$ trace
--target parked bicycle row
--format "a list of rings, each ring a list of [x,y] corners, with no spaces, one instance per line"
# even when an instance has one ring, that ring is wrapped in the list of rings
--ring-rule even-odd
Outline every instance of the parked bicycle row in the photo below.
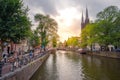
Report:
[[[15,52],[9,56],[3,55],[3,60],[2,58],[1,63],[0,67],[1,65],[0,70],[0,76],[2,74],[3,76],[2,72],[3,73],[5,74],[15,70],[22,67],[22,66],[26,65],[32,61],[33,61],[39,58],[46,53],[44,52],[40,52],[40,50],[38,49],[33,50],[35,51],[31,50],[30,51],[30,52],[26,54],[25,53],[21,51],[22,52],[18,54],[18,52]],[[10,69],[5,69],[5,68],[9,68]],[[7,70],[9,71],[4,71]]]

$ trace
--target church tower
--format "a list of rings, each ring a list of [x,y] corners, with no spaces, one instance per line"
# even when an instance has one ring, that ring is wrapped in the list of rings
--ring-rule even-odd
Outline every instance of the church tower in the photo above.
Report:
[[[83,13],[82,11],[81,23],[81,31],[84,27],[84,20]]]
[[[89,18],[88,13],[88,9],[86,7],[86,14],[85,23],[85,27],[89,22]]]
[[[86,10],[85,21],[84,20],[83,13],[82,11],[81,23],[81,31],[84,27],[85,29],[85,26],[89,23],[89,19],[88,10],[86,6]]]

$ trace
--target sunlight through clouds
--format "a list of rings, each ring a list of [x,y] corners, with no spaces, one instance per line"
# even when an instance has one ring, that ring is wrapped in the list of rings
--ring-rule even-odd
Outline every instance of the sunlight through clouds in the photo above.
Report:
[[[58,13],[59,15],[55,17],[56,21],[58,22],[58,26],[59,28],[58,33],[60,36],[61,41],[63,41],[67,39],[69,37],[74,36],[72,35],[76,36],[78,35],[73,34],[77,31],[72,29],[78,28],[80,32],[80,24],[76,25],[72,25],[77,22],[74,22],[74,20],[79,20],[80,21],[81,14],[80,14],[76,8],[72,7],[64,9],[63,9],[64,10],[59,10]],[[80,33],[78,32],[77,32],[78,34]]]
[[[23,0],[26,6],[28,6],[30,10],[29,11],[29,16],[32,21],[33,25],[33,29],[35,29],[37,26],[36,22],[34,20],[34,15],[37,13],[49,14],[52,17],[57,21],[58,25],[58,33],[60,37],[60,41],[63,41],[67,39],[68,37],[73,36],[79,36],[80,34],[81,20],[81,16],[82,10],[85,17],[85,12],[86,6],[86,4],[88,9],[90,21],[92,20],[93,22],[96,18],[96,14],[105,8],[111,5],[118,6],[120,9],[120,0]]]
[[[70,8],[68,8],[61,10],[58,11],[59,16],[56,17],[56,20],[61,24],[61,23],[65,25],[62,26],[70,27],[68,26],[72,25],[73,20],[75,19],[79,19],[80,18],[80,14],[77,10],[76,8],[72,7]],[[57,20],[57,19],[58,19],[59,20]]]

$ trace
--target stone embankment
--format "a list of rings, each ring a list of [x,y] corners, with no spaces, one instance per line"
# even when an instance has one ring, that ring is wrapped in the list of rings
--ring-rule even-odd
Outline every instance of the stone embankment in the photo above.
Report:
[[[89,55],[101,56],[105,57],[116,58],[120,59],[120,52],[110,51],[92,51],[94,52],[87,51],[89,52],[85,52]],[[58,50],[72,51],[76,52],[76,53],[80,54],[80,50],[79,52],[78,49],[70,48],[58,48]]]
[[[89,52],[86,54],[99,56],[114,58],[119,58],[120,60],[120,52],[113,52],[107,51],[109,52]]]
[[[22,68],[19,68],[14,71],[4,75],[1,77],[0,76],[0,80],[29,80],[31,77],[37,70],[41,65],[47,58],[48,57],[50,52],[45,53],[44,55],[39,58],[35,60],[30,62],[30,63],[26,65],[21,67]]]

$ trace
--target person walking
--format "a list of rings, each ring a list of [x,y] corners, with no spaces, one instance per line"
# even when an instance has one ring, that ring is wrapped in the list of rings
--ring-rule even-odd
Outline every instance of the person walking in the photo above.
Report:
[[[29,54],[30,60],[31,62],[33,55],[32,49]]]
[[[7,47],[4,47],[2,55],[4,62],[5,63],[7,63],[8,56]]]

